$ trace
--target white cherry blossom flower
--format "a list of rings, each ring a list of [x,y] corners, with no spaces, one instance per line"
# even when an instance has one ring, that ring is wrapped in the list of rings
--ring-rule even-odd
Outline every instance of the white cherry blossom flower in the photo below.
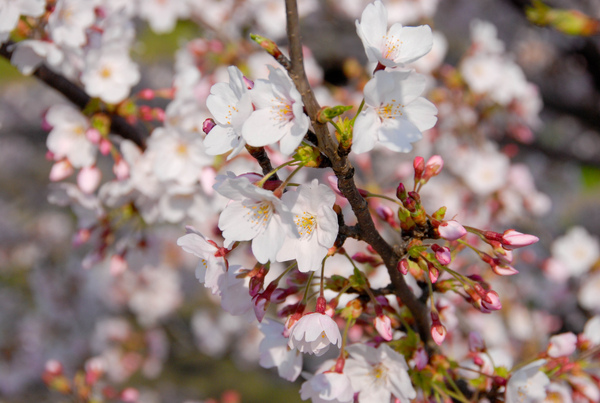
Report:
[[[213,294],[220,294],[224,283],[227,269],[225,260],[221,257],[215,256],[219,250],[215,243],[206,238],[192,227],[186,227],[188,233],[177,240],[177,245],[181,247],[185,251],[194,255],[200,258],[196,271],[196,277],[200,283],[204,283],[206,288],[210,288]]]
[[[15,29],[21,15],[33,17],[39,17],[45,12],[46,0],[2,0],[0,3],[0,44],[6,40],[10,32]]]
[[[86,43],[86,29],[90,27],[94,22],[95,18],[94,7],[95,5],[93,1],[68,0],[57,0],[55,8],[48,20],[48,28],[53,41],[58,45],[78,48]]]
[[[600,313],[600,294],[598,291],[600,288],[600,272],[595,272],[587,277],[585,281],[579,290],[578,295],[578,300],[581,306],[596,313]]]
[[[303,111],[303,103],[300,94],[284,70],[269,66],[269,80],[257,80],[253,89],[250,93],[255,110],[247,119],[242,128],[242,134],[247,143],[252,146],[260,147],[280,142],[280,152],[286,155],[292,154],[307,132],[311,120]]]
[[[140,17],[148,21],[152,30],[157,33],[166,33],[173,30],[179,18],[182,18],[188,15],[190,3],[186,0],[171,0],[167,1],[163,0],[138,0],[139,10],[138,12]]]
[[[86,136],[86,131],[90,128],[90,124],[87,118],[76,109],[69,105],[55,105],[50,108],[46,114],[45,119],[53,127],[48,136],[46,142],[47,147],[54,155],[54,160],[59,160],[65,158],[69,160],[73,167],[77,168],[88,167],[95,163],[97,148]]]
[[[212,163],[212,158],[205,153],[201,138],[197,134],[182,131],[172,127],[156,128],[148,140],[148,150],[156,154],[152,162],[152,169],[155,176],[162,181],[168,181],[172,180],[182,185],[191,185],[197,182],[202,168]]]
[[[244,147],[246,143],[242,137],[242,126],[253,111],[251,100],[243,75],[239,69],[233,65],[228,68],[229,78],[229,83],[218,83],[212,86],[211,92],[206,101],[206,106],[215,119],[217,126],[213,127],[204,140],[206,151],[209,155],[216,155],[223,154],[233,149],[233,152],[227,157],[230,159],[239,153]]]
[[[590,235],[584,227],[575,226],[571,228],[565,235],[556,239],[551,248],[553,258],[557,259],[561,263],[563,267],[570,275],[575,277],[581,275],[590,269],[590,268],[600,257],[600,245],[597,238]]]
[[[98,97],[108,103],[118,103],[124,100],[129,94],[131,89],[140,80],[140,74],[137,65],[131,61],[126,48],[118,47],[109,47],[98,50],[90,51],[86,60],[86,67],[82,75],[81,80],[85,87],[86,92],[93,97]]]
[[[332,344],[341,347],[342,339],[338,326],[332,318],[325,314],[314,312],[305,315],[293,324],[290,330],[288,345],[291,349],[296,349],[303,353],[315,354],[316,356],[320,356],[326,352]]]
[[[353,395],[352,390],[348,376],[342,373],[332,372],[326,372],[317,374],[302,384],[300,391],[302,400],[311,398],[313,403],[349,403],[353,401]]]
[[[231,265],[224,277],[222,284],[220,284],[221,290],[221,305],[224,310],[232,315],[245,317],[248,322],[256,320],[253,307],[253,303],[249,293],[249,288],[244,278],[237,278],[238,275],[244,267],[237,265]]]
[[[249,178],[242,176],[237,178],[230,171],[227,176],[217,177],[218,181],[213,188],[220,194],[232,200],[220,215],[218,225],[223,232],[226,247],[230,247],[236,241],[252,241],[252,251],[257,260],[262,263],[269,261],[275,261],[276,256],[282,245],[286,236],[293,236],[293,219],[279,198],[270,191],[259,187],[250,182]]]
[[[277,261],[284,261],[296,259],[298,263],[298,269],[302,272],[314,271],[321,267],[321,263],[334,243],[338,232],[337,214],[332,209],[337,197],[328,186],[321,184],[315,178],[310,185],[302,185],[295,191],[289,191],[282,196],[282,201],[294,216],[294,222],[300,237],[287,237],[277,256]]]
[[[299,351],[288,348],[288,338],[283,335],[285,325],[265,318],[258,327],[265,336],[260,343],[259,348],[260,359],[259,364],[264,368],[269,368],[276,367],[278,371],[279,376],[289,381],[295,381],[301,373],[303,360],[302,355]]]
[[[393,395],[402,402],[408,402],[417,396],[408,374],[408,366],[404,357],[383,343],[377,348],[363,344],[354,344],[347,348],[351,358],[346,361],[345,371],[349,377],[354,391],[359,393],[358,403],[367,403],[388,402]]]
[[[17,67],[22,74],[27,75],[31,75],[43,61],[52,67],[58,67],[64,61],[64,54],[55,43],[37,40],[24,40],[17,43],[11,58],[11,63]]]
[[[378,62],[387,67],[395,67],[416,61],[430,51],[433,45],[433,41],[431,28],[426,25],[415,27],[403,27],[399,22],[393,25],[387,31],[388,17],[387,10],[381,1],[377,0],[365,8],[361,16],[361,20],[356,22],[357,33],[362,42],[369,61],[374,63]]]
[[[392,71],[378,71],[370,81],[364,87],[365,104],[366,108],[357,117],[354,126],[352,151],[359,153],[370,151],[378,142],[394,151],[403,152],[409,152],[412,148],[411,143],[422,139],[422,131],[432,128],[437,120],[436,115],[437,109],[431,102],[420,96],[424,91],[426,83],[425,77],[414,72]]]
[[[505,399],[506,403],[533,403],[542,401],[546,396],[546,388],[550,383],[549,379],[540,369],[547,361],[542,359],[533,362],[519,369],[512,374],[506,386]]]

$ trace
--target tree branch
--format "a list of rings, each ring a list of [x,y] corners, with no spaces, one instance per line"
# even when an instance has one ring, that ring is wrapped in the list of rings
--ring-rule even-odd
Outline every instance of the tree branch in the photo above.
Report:
[[[61,75],[53,71],[43,63],[32,73],[36,77],[65,96],[70,101],[82,110],[87,106],[91,99],[82,89]],[[111,132],[130,140],[143,149],[145,148],[145,139],[149,136],[143,132],[141,128],[135,127],[129,124],[126,119],[119,115],[105,110],[104,112],[111,117]],[[9,41],[0,46],[0,55],[10,62],[13,52],[12,48],[16,43]]]
[[[313,129],[318,140],[318,146],[325,155],[331,160],[332,168],[338,179],[338,187],[349,202],[356,216],[361,233],[361,238],[373,247],[383,260],[390,276],[396,294],[411,312],[421,338],[428,346],[432,345],[429,330],[428,310],[425,305],[418,301],[397,269],[398,261],[405,251],[398,247],[394,250],[381,236],[375,227],[374,223],[365,200],[359,193],[354,180],[354,169],[345,155],[338,154],[337,145],[329,134],[328,126],[317,121],[317,115],[320,107],[312,91],[304,70],[299,24],[299,20],[296,0],[286,0],[287,32],[290,50],[291,67],[288,71],[290,76],[301,95],[307,112],[312,122]]]

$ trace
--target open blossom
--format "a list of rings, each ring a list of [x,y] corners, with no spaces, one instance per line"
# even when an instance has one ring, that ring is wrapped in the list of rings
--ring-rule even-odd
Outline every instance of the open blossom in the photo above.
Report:
[[[540,369],[547,361],[542,359],[533,362],[519,369],[512,374],[507,384],[506,388],[505,399],[506,403],[530,403],[539,402],[546,397],[546,388],[550,383],[549,379]]]
[[[338,326],[328,315],[316,312],[302,316],[292,327],[290,331],[288,346],[293,349],[296,349],[303,353],[315,354],[317,356],[324,354],[332,344],[341,347],[342,339]]]
[[[6,40],[10,32],[16,27],[20,17],[22,15],[34,17],[39,17],[45,12],[46,0],[3,0],[0,4],[0,44]]]
[[[148,21],[152,30],[157,33],[166,33],[172,31],[174,28],[178,19],[181,18],[186,17],[189,13],[190,2],[183,0],[171,0],[167,1],[161,0],[143,0],[138,2],[139,6],[139,16]]]
[[[192,227],[188,227],[187,230],[188,233],[177,240],[177,245],[181,247],[185,251],[194,255],[200,258],[196,271],[196,276],[200,283],[204,283],[206,288],[210,288],[213,294],[220,294],[225,279],[227,268],[224,258],[215,256],[220,251],[214,242],[207,239]]]
[[[212,155],[219,155],[227,152],[233,150],[228,159],[232,158],[240,152],[244,147],[246,143],[242,136],[242,126],[253,110],[249,92],[243,76],[240,70],[234,66],[228,67],[229,83],[217,83],[212,86],[211,92],[206,101],[207,108],[214,117],[217,125],[211,128],[204,141],[207,154]]]
[[[590,235],[584,227],[573,227],[563,236],[556,239],[553,244],[551,249],[553,257],[559,261],[567,272],[572,276],[578,276],[588,271],[591,267],[600,257],[600,245],[597,238]]]
[[[302,384],[300,391],[302,400],[311,398],[313,403],[349,403],[353,401],[353,395],[352,390],[348,376],[342,373],[332,372],[325,372],[317,374]]]
[[[394,151],[403,152],[409,152],[412,148],[412,143],[422,138],[422,131],[432,128],[437,120],[437,108],[431,102],[420,96],[423,92],[426,84],[424,76],[413,72],[395,71],[378,71],[370,81],[364,86],[365,103],[366,107],[357,117],[354,125],[352,151],[360,154],[371,150],[377,142]]]
[[[295,192],[289,191],[282,196],[282,201],[293,215],[297,231],[300,236],[287,237],[277,256],[277,261],[284,261],[296,259],[298,263],[298,269],[303,272],[320,269],[322,260],[333,245],[337,236],[338,228],[337,215],[332,208],[336,198],[333,192],[328,186],[321,184],[315,179],[310,185],[301,185]]]
[[[55,105],[50,108],[46,114],[45,119],[52,128],[47,138],[46,144],[48,148],[54,155],[54,160],[60,160],[66,157],[74,168],[89,167],[95,163],[97,147],[86,137],[86,132],[90,127],[89,120],[71,105]]]
[[[267,368],[277,367],[279,376],[289,381],[295,381],[300,374],[302,369],[302,355],[300,351],[288,348],[288,338],[283,336],[284,328],[283,324],[265,318],[258,327],[265,336],[259,346],[259,351],[260,357],[259,362],[262,367]]]
[[[32,40],[24,40],[17,43],[10,62],[17,67],[22,74],[27,75],[31,75],[38,67],[42,62],[46,62],[51,67],[56,68],[60,66],[64,59],[64,54],[55,43],[44,41],[30,39]]]
[[[53,41],[58,45],[78,48],[86,43],[86,29],[90,27],[94,22],[95,18],[94,7],[94,1],[84,2],[77,0],[58,0],[54,9],[48,20],[48,28]]]
[[[269,66],[269,80],[257,80],[251,92],[252,101],[255,109],[247,119],[242,128],[242,134],[247,143],[252,146],[260,147],[280,142],[280,151],[286,155],[292,154],[304,137],[308,130],[310,119],[303,111],[303,103],[300,94],[284,70]]]
[[[218,224],[223,233],[226,247],[231,247],[235,241],[252,241],[252,251],[257,260],[262,263],[269,261],[275,261],[276,256],[282,245],[286,236],[294,236],[292,229],[293,221],[291,215],[280,199],[270,191],[259,187],[250,182],[247,177],[236,177],[231,172],[226,176],[218,177],[218,182],[214,187],[217,192],[232,200],[220,215]]]
[[[573,332],[569,332],[556,335],[551,337],[550,340],[548,350],[548,355],[554,358],[564,356],[568,356],[572,354],[576,349],[577,337]]]
[[[359,393],[358,403],[370,403],[389,402],[392,396],[406,403],[417,396],[408,374],[408,366],[404,356],[395,351],[385,344],[381,344],[378,348],[363,344],[355,344],[346,348],[351,357],[346,361],[345,370],[349,377],[354,391]]]
[[[368,58],[370,62],[378,62],[387,67],[395,67],[410,63],[422,57],[431,50],[433,43],[431,28],[426,25],[415,27],[404,27],[398,23],[393,25],[387,30],[388,19],[387,10],[381,1],[378,0],[366,7],[362,14],[360,22],[356,21],[357,33],[361,40]]]
[[[197,134],[183,131],[172,127],[159,127],[153,131],[148,141],[148,150],[160,156],[153,159],[153,173],[159,180],[164,181],[172,180],[177,182],[182,185],[191,185],[197,182],[202,168],[211,164],[212,158],[206,155],[201,139]]]
[[[140,79],[140,74],[137,65],[131,61],[126,48],[113,46],[104,49],[91,51],[88,55],[86,62],[86,67],[81,77],[81,80],[85,87],[86,92],[93,97],[98,97],[108,103],[118,103],[124,100],[129,94],[130,90]]]

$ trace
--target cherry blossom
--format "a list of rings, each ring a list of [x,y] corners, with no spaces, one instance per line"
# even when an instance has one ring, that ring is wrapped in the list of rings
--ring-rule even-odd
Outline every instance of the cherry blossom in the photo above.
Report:
[[[323,354],[328,350],[331,345],[335,345],[339,348],[342,342],[341,334],[337,325],[329,316],[318,312],[314,312],[305,315],[292,325],[290,330],[288,346],[292,349],[296,349],[303,353],[315,354],[317,357]]]
[[[196,277],[200,283],[204,283],[206,288],[210,288],[213,294],[220,294],[227,271],[226,263],[222,257],[217,257],[219,249],[214,242],[207,239],[192,227],[187,227],[188,233],[177,240],[177,244],[185,251],[194,255],[200,258],[196,271]]]
[[[47,138],[46,143],[47,147],[54,155],[54,159],[59,160],[66,157],[75,168],[88,167],[94,164],[96,156],[96,146],[86,138],[86,131],[91,127],[88,119],[72,106],[66,105],[54,105],[48,111],[45,116],[47,123],[53,127]]]
[[[223,211],[219,218],[219,227],[223,232],[226,247],[230,247],[236,241],[252,241],[252,251],[257,260],[262,263],[276,260],[276,256],[283,244],[286,235],[294,236],[295,227],[291,215],[281,200],[270,191],[258,187],[251,183],[247,177],[236,177],[231,172],[227,176],[220,177],[214,187],[217,192],[232,200]]]
[[[137,65],[132,62],[127,53],[126,49],[119,47],[111,47],[100,50],[91,51],[88,55],[86,62],[86,67],[82,75],[81,80],[88,94],[92,96],[97,97],[108,103],[118,103],[124,100],[129,94],[131,87],[139,82],[140,76]]]
[[[288,348],[288,338],[283,336],[284,328],[283,324],[265,318],[258,327],[265,336],[261,342],[259,347],[260,359],[259,364],[265,368],[277,367],[279,376],[289,381],[295,381],[300,374],[302,367],[302,355],[300,351]]]
[[[247,143],[252,146],[260,147],[280,142],[280,151],[286,155],[292,154],[302,140],[308,129],[310,121],[308,117],[303,111],[303,104],[300,94],[284,70],[269,66],[269,80],[257,80],[251,94],[252,102],[255,109],[243,125],[242,134]]]
[[[551,337],[549,342],[548,351],[548,355],[554,358],[564,356],[569,356],[575,351],[576,347],[577,340],[577,336],[571,332],[568,332],[557,335]]]
[[[519,369],[512,374],[506,386],[505,399],[506,403],[531,403],[538,402],[546,397],[546,388],[550,382],[548,378],[540,369],[547,361],[542,359],[533,362]]]
[[[406,403],[417,396],[408,374],[408,366],[404,357],[384,343],[377,348],[362,344],[355,344],[346,348],[351,357],[346,362],[345,371],[349,377],[354,391],[358,393],[358,403],[388,402],[392,396]]]
[[[287,237],[277,255],[277,261],[296,259],[298,263],[298,269],[302,272],[314,271],[321,268],[321,262],[333,245],[337,236],[338,228],[337,216],[332,207],[336,200],[335,195],[328,186],[321,184],[315,178],[310,185],[301,185],[295,192],[289,191],[282,196],[282,202],[293,215],[299,237],[293,236]]]
[[[228,67],[229,83],[218,83],[212,86],[211,92],[206,101],[207,107],[216,120],[217,125],[211,128],[204,141],[207,153],[211,155],[218,155],[233,150],[228,159],[232,158],[240,152],[245,146],[245,142],[242,136],[242,126],[253,110],[249,92],[243,76],[240,70],[234,66]]]
[[[0,44],[4,42],[8,37],[9,33],[16,27],[20,17],[22,15],[34,17],[39,17],[45,12],[46,0],[7,0],[0,3]]]
[[[423,76],[413,72],[391,71],[378,71],[370,81],[366,84],[364,89],[366,109],[361,112],[357,117],[354,125],[352,151],[359,154],[369,151],[374,147],[377,142],[394,151],[403,152],[409,152],[412,148],[411,143],[422,138],[422,131],[429,129],[435,125],[437,109],[431,102],[420,96],[425,88],[425,80]]]
[[[563,236],[556,239],[551,248],[553,257],[559,261],[570,275],[576,277],[588,271],[593,264],[600,258],[600,245],[597,238],[590,235],[584,227],[573,227]]]
[[[433,43],[431,28],[426,25],[415,27],[404,27],[398,23],[393,25],[387,31],[388,18],[386,9],[382,2],[378,0],[365,8],[361,16],[361,20],[356,22],[357,33],[361,40],[368,58],[370,62],[377,62],[387,67],[395,67],[416,61],[431,50]]]
[[[59,45],[77,48],[86,43],[86,34],[85,30],[93,24],[95,19],[94,8],[94,2],[82,2],[78,0],[57,0],[55,8],[48,20],[48,28],[53,41]]]
[[[304,400],[311,398],[313,403],[324,403],[328,402],[337,403],[348,403],[352,402],[353,398],[352,390],[348,376],[343,373],[331,372],[323,372],[315,375],[302,384],[300,391],[301,397]]]

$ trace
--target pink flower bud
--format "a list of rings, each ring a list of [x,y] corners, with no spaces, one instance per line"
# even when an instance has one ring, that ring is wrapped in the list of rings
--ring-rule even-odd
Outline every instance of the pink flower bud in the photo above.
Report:
[[[577,340],[577,336],[571,332],[560,334],[551,337],[549,342],[548,353],[549,356],[554,358],[571,355],[575,351],[576,347]]]
[[[112,143],[108,140],[104,138],[102,140],[101,138],[99,145],[99,149],[102,155],[108,155],[110,152],[112,147]]]
[[[129,164],[122,158],[117,158],[113,166],[113,172],[119,181],[120,180],[124,180],[128,178],[129,178],[130,171]]]
[[[519,232],[513,229],[509,229],[504,232],[502,236],[502,244],[504,248],[509,250],[518,248],[530,245],[539,241],[539,238],[533,235],[525,234]]]
[[[154,99],[155,95],[155,92],[151,89],[147,88],[142,90],[138,93],[138,97],[141,99],[146,100],[150,100]]]
[[[433,325],[431,328],[431,334],[434,341],[437,345],[441,345],[445,339],[447,332],[446,328],[440,323],[436,324],[438,325]]]
[[[98,145],[101,139],[102,139],[102,135],[101,134],[97,129],[93,128],[88,128],[90,129],[87,129],[85,134],[87,139],[94,144]]]
[[[518,274],[518,271],[511,266],[510,265],[502,264],[493,264],[495,265],[491,265],[491,267],[495,274],[503,276],[508,276]]]
[[[45,365],[45,372],[55,376],[61,375],[63,371],[63,367],[61,363],[59,361],[55,360],[48,360]]]
[[[424,159],[422,157],[418,156],[414,159],[413,163],[414,171],[415,171],[414,175],[414,179],[415,183],[421,180],[425,167]]]
[[[466,235],[467,231],[461,224],[454,220],[449,220],[451,221],[446,221],[441,223],[438,228],[439,233],[441,238],[451,241],[457,240],[463,236]]]
[[[430,280],[432,284],[437,282],[438,279],[440,274],[439,270],[428,262],[428,272]]]
[[[384,340],[388,341],[392,340],[393,337],[390,318],[387,316],[382,314],[377,316],[374,321],[374,325],[376,329],[380,335]]]
[[[445,265],[446,265],[450,264],[452,259],[451,252],[449,248],[444,246],[443,247],[436,244],[432,244],[431,248],[435,253],[436,258],[440,264]]]
[[[68,177],[73,174],[74,170],[73,166],[71,164],[67,159],[64,159],[55,163],[52,167],[49,176],[50,181],[57,182],[55,181],[60,181]]]
[[[402,184],[404,183],[399,183],[399,184],[396,191],[396,196],[399,200],[404,201],[407,199],[408,195],[405,186]]]
[[[408,261],[405,259],[401,259],[403,260],[400,260],[397,266],[397,268],[400,272],[400,273],[404,275],[408,274],[409,266]]]
[[[100,170],[95,166],[85,167],[80,170],[77,176],[77,184],[83,193],[90,194],[96,190],[100,183],[102,175]]]
[[[209,133],[216,125],[215,121],[211,118],[208,118],[204,120],[202,127],[202,129],[205,134],[209,134]]]
[[[121,392],[120,399],[125,402],[129,403],[133,403],[138,402],[139,398],[139,393],[136,389],[129,387],[128,387]]]
[[[152,113],[155,119],[160,122],[164,122],[166,115],[165,111],[161,108],[155,107],[157,108],[153,108]]]
[[[128,264],[124,257],[121,255],[113,255],[110,259],[109,267],[109,271],[111,275],[116,276],[122,273],[127,270],[128,266]]]
[[[425,165],[425,171],[422,179],[427,181],[433,177],[438,175],[441,171],[444,163],[442,157],[438,155],[433,155],[435,156],[430,157]]]
[[[486,310],[486,311],[488,311],[483,313],[488,313],[495,310],[500,310],[502,307],[499,297],[499,295],[494,291],[490,291],[486,294],[485,298],[482,299],[481,304],[482,308]]]

